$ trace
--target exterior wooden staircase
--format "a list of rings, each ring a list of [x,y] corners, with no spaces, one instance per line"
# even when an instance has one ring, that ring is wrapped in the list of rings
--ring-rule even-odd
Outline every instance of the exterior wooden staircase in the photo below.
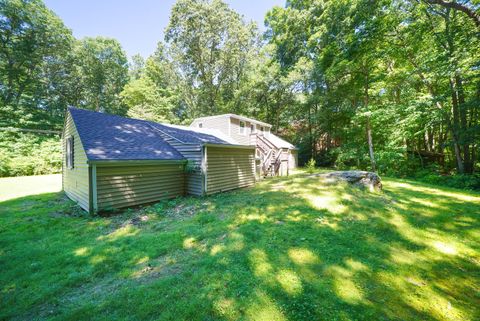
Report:
[[[268,138],[263,135],[257,134],[252,134],[256,146],[256,154],[260,159],[260,175],[263,177],[274,176],[278,176],[282,160],[282,150],[275,146]]]

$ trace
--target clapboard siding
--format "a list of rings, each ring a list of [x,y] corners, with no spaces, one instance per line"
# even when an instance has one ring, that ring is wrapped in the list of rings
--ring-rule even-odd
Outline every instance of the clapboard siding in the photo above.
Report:
[[[135,167],[129,166],[102,167],[97,165],[97,197],[99,210],[110,208],[119,208],[137,205],[144,203],[152,202],[184,195],[185,191],[184,164],[160,164],[158,165],[152,165]]]
[[[202,161],[202,145],[198,144],[185,144],[181,142],[162,132],[160,134],[164,140],[165,140],[173,147],[185,157],[193,165],[197,168],[192,172],[186,174],[186,191],[188,194],[200,196],[204,194],[203,185],[203,177],[201,169]]]
[[[231,137],[240,144],[243,145],[248,145],[251,143],[250,138],[250,134],[251,132],[250,127],[251,123],[246,121],[243,121],[245,124],[244,134],[240,133],[240,120],[236,118],[230,118],[230,137]]]
[[[217,147],[207,146],[207,163],[206,167],[207,173],[207,194],[211,194],[219,192],[253,185],[255,182],[255,168],[254,149],[241,149],[221,147]]]
[[[221,116],[209,118],[201,119],[196,119],[192,122],[191,127],[199,127],[200,122],[202,125],[201,129],[202,128],[211,128],[216,129],[220,131],[224,134],[230,136],[230,116],[226,115],[221,115]]]
[[[89,209],[89,170],[87,162],[87,157],[69,111],[67,112],[62,142],[63,158],[63,173],[62,171],[63,189],[67,196],[79,204],[84,209],[88,211]],[[69,170],[66,166],[66,139],[71,136],[73,136],[74,145],[73,160],[73,168]]]

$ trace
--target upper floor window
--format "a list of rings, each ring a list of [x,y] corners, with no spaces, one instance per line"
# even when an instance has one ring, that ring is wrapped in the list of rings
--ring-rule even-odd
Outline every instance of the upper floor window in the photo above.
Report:
[[[73,136],[71,136],[66,139],[66,167],[69,169],[73,169],[74,165],[74,145]]]
[[[263,133],[264,132],[264,128],[262,125],[260,128],[260,132]]]
[[[245,123],[244,121],[240,121],[240,134],[245,134]]]
[[[203,128],[203,123],[199,122],[201,123],[198,123],[198,128]]]
[[[254,124],[251,124],[250,127],[251,133],[255,133],[256,132],[256,128]]]

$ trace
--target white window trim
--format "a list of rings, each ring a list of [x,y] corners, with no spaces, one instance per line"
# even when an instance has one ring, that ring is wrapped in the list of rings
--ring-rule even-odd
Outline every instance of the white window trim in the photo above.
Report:
[[[68,169],[73,169],[74,167],[74,138],[73,136],[69,136],[67,139],[66,144],[66,165]]]

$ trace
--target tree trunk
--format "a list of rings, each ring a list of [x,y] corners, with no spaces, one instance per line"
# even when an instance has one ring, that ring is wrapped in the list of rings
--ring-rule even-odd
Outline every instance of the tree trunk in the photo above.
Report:
[[[372,171],[376,172],[376,164],[374,154],[373,144],[371,131],[370,120],[370,116],[368,116],[367,119],[367,123],[366,127],[367,131],[367,137],[368,141],[369,153],[372,169]]]
[[[371,161],[372,171],[376,172],[376,164],[374,154],[373,142],[372,137],[372,133],[370,121],[370,115],[368,115],[366,121],[366,131],[369,151],[370,161]],[[364,95],[364,102],[365,110],[367,110],[368,112],[369,102],[369,72],[367,67],[365,73]]]
[[[471,163],[470,146],[470,140],[468,136],[469,130],[468,126],[467,117],[468,112],[467,107],[465,103],[465,97],[463,87],[463,82],[459,74],[455,74],[455,88],[457,93],[458,101],[458,109],[459,113],[462,136],[463,157],[464,163],[464,169],[466,173],[472,173],[473,168],[473,164]]]
[[[465,171],[464,162],[461,155],[461,151],[459,141],[459,118],[458,101],[453,81],[450,79],[450,84],[452,100],[452,105],[453,125],[452,138],[454,146],[454,150],[457,164],[457,172],[462,175]]]

